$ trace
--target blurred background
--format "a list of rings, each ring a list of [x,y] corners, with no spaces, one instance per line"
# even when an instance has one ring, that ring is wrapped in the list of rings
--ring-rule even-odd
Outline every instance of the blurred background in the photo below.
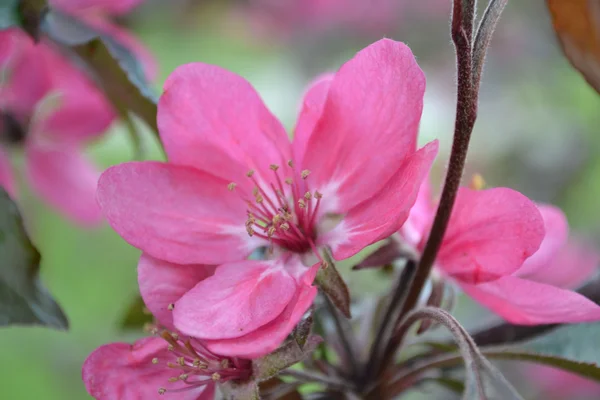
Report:
[[[426,104],[421,126],[421,142],[439,138],[442,148],[433,175],[438,182],[442,176],[451,140],[455,103],[455,79],[454,56],[448,30],[450,2],[446,0],[405,0],[349,1],[345,8],[330,8],[295,7],[295,1],[269,0],[229,1],[205,0],[149,0],[117,21],[126,26],[147,46],[158,62],[159,74],[154,84],[158,93],[166,77],[180,64],[196,61],[220,65],[247,78],[258,90],[269,107],[291,131],[305,86],[313,77],[336,68],[361,48],[384,36],[408,43],[427,76]],[[554,203],[565,210],[573,230],[597,245],[600,241],[600,157],[593,156],[600,153],[600,98],[571,66],[560,51],[543,1],[523,2],[509,2],[492,43],[482,85],[479,116],[475,129],[465,179],[476,173],[482,174],[489,186],[512,186],[536,201]],[[79,373],[84,359],[95,347],[111,341],[131,341],[142,332],[125,332],[118,326],[137,293],[136,268],[139,252],[125,243],[105,223],[95,229],[85,230],[67,221],[30,194],[24,185],[20,204],[31,235],[42,254],[42,279],[69,316],[71,327],[67,333],[41,328],[0,328],[2,399],[88,399]],[[544,369],[517,374],[525,378],[518,386],[532,399],[599,399],[600,385],[581,383]],[[116,122],[108,134],[88,149],[94,160],[105,167],[132,159],[135,152],[124,127]],[[379,272],[349,272],[352,260],[343,265],[356,298],[384,288]],[[145,158],[160,159],[161,154],[148,130],[144,136]],[[468,299],[462,299],[460,315],[467,325],[475,312]],[[408,393],[406,399],[435,397],[434,392]],[[574,389],[564,393],[555,387],[560,387]],[[360,287],[351,283],[361,278]],[[451,398],[447,392],[439,398]]]

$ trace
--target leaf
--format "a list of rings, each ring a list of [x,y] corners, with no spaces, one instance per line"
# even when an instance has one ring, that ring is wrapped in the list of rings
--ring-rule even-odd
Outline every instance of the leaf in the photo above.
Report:
[[[70,16],[51,9],[40,22],[40,31],[56,42],[72,49],[75,53],[90,69],[107,96],[118,110],[130,109],[148,124],[153,130],[157,131],[156,115],[157,111],[157,96],[150,87],[143,71],[142,65],[128,49],[110,37],[99,32]]]
[[[447,389],[457,394],[460,394],[464,392],[465,387],[463,382],[459,380],[447,377],[426,377],[419,380],[417,385],[425,383],[434,383]]]
[[[600,351],[598,347],[598,337],[600,337],[600,322],[591,324],[578,324],[560,327],[545,335],[516,346],[498,348],[480,349],[490,358],[527,361],[546,365],[568,371],[593,380],[600,381]]]
[[[13,26],[20,26],[21,22],[20,16],[18,10],[18,0],[2,0],[0,3],[0,30],[4,30]]]
[[[303,383],[301,382],[295,382],[287,383],[276,377],[263,382],[259,384],[260,396],[266,399],[289,400],[302,400],[302,397],[297,388]]]
[[[600,2],[593,0],[546,0],[552,19],[552,23],[564,53],[571,63],[584,77],[595,90],[600,93]]]
[[[148,311],[143,300],[141,296],[137,296],[132,302],[129,306],[126,313],[120,322],[119,326],[124,329],[141,329],[146,325],[153,322],[153,318],[152,314]]]
[[[39,268],[41,256],[28,237],[17,207],[9,197],[5,190],[0,187],[0,326],[16,324],[35,325],[43,325],[60,329],[68,329],[68,322],[64,313],[39,280]]]
[[[314,351],[318,345],[322,342],[322,338],[313,334],[307,340],[303,349],[300,348],[295,341],[289,341],[284,344],[278,349],[271,353],[263,357],[253,361],[253,365],[254,377],[257,381],[262,382],[272,378],[287,368],[301,361]]]
[[[313,324],[313,318],[311,313],[298,324],[293,331],[292,335],[296,343],[301,350],[303,349],[311,332]]]
[[[343,314],[346,318],[351,318],[350,303],[350,296],[348,288],[335,266],[335,264],[328,250],[325,250],[324,254],[327,265],[321,268],[316,275],[316,282],[324,293],[328,296],[331,301]]]

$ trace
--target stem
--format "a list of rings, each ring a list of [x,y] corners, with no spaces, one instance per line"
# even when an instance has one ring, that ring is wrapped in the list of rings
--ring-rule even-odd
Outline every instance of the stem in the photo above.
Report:
[[[383,356],[382,352],[385,350],[385,346],[389,341],[393,332],[394,326],[393,322],[398,318],[398,314],[406,300],[407,290],[414,278],[416,270],[416,264],[414,260],[408,260],[402,272],[398,277],[395,288],[375,337],[371,347],[370,356],[364,371],[364,381],[367,382],[381,369],[379,363]]]
[[[284,376],[289,376],[294,378],[302,382],[307,382],[320,383],[326,386],[331,389],[344,391],[349,389],[348,383],[338,379],[324,375],[324,374],[308,371],[302,370],[288,369],[280,374]]]
[[[327,309],[333,320],[340,340],[344,351],[344,354],[347,358],[347,360],[350,364],[351,376],[353,377],[357,376],[357,366],[358,364],[354,349],[348,336],[348,331],[351,329],[346,329],[337,311],[337,308],[333,305],[331,301],[327,295],[323,296],[324,297]],[[347,320],[343,320],[347,324]]]

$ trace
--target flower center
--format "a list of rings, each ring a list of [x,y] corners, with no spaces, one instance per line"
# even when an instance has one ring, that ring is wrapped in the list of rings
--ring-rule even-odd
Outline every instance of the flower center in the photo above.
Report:
[[[249,236],[256,236],[266,239],[272,244],[293,252],[302,253],[311,250],[319,255],[315,245],[316,230],[315,223],[322,196],[318,191],[311,191],[308,182],[310,170],[303,170],[299,175],[295,173],[292,161],[287,164],[291,171],[290,176],[282,179],[279,166],[274,164],[269,167],[273,173],[273,179],[269,182],[258,182],[253,170],[248,171],[247,177],[252,180],[254,187],[252,193],[246,193],[241,189],[237,189],[236,183],[230,183],[228,187],[230,191],[236,190],[242,199],[247,205],[247,212],[248,218],[245,223],[246,230]]]
[[[183,340],[177,334],[165,331],[160,334],[169,344],[168,349],[173,354],[173,358],[169,360],[152,359],[152,364],[166,363],[167,367],[173,370],[174,376],[167,380],[171,385],[180,382],[186,385],[173,389],[162,387],[157,390],[159,394],[182,392],[199,388],[211,382],[225,382],[231,380],[244,380],[249,378],[251,374],[251,361],[234,358],[225,358],[214,354],[197,341],[188,338]]]

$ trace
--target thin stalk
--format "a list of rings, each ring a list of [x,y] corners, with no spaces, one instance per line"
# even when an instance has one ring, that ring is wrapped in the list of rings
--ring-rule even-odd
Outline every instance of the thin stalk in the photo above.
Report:
[[[357,376],[357,369],[358,363],[354,348],[348,335],[349,329],[345,329],[344,322],[347,326],[347,321],[342,322],[337,310],[327,295],[323,296],[325,300],[326,307],[333,320],[340,340],[347,360],[350,364],[351,377]]]

